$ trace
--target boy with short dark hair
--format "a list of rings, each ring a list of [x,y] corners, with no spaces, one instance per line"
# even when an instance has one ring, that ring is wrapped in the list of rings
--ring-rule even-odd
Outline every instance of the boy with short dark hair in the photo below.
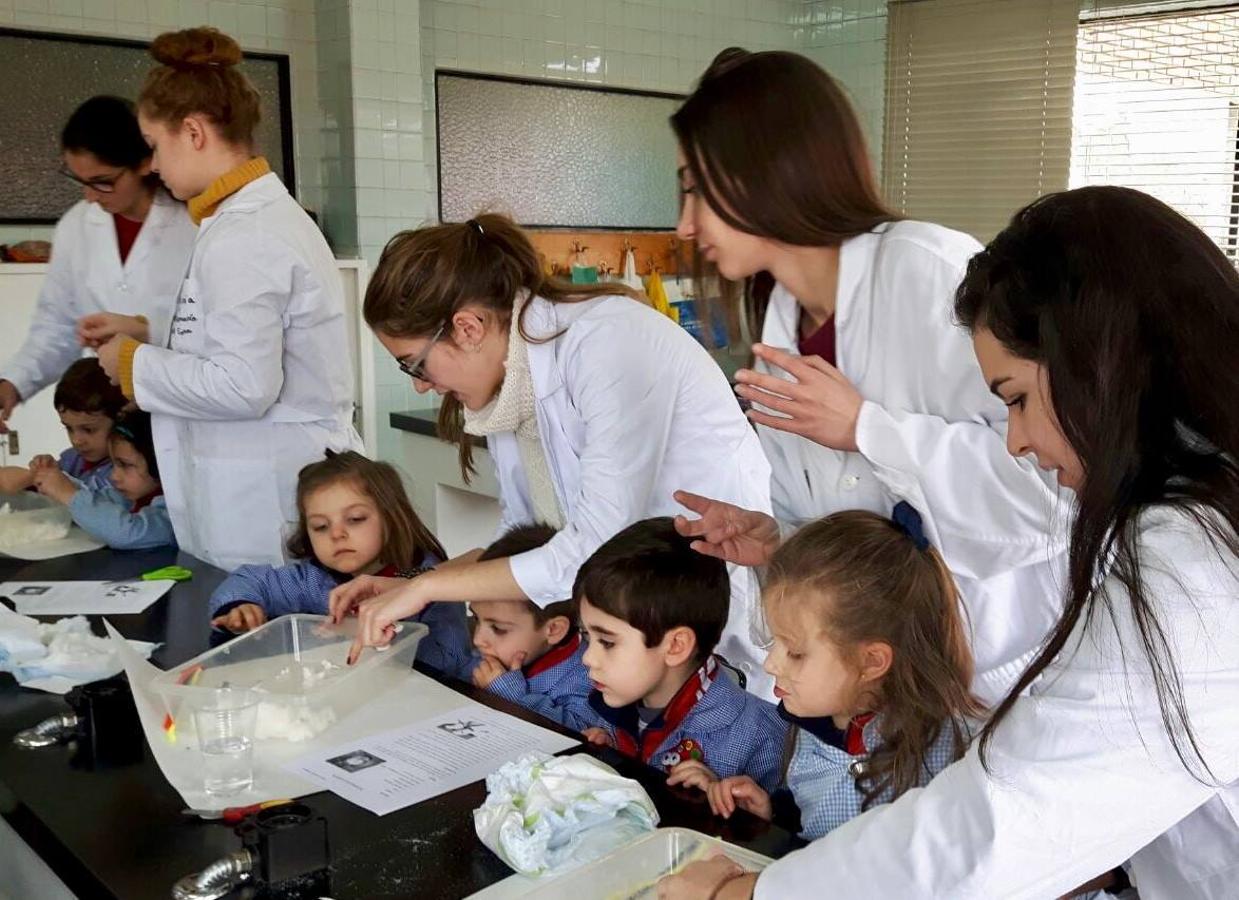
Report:
[[[713,653],[728,618],[730,587],[725,563],[692,550],[688,539],[678,535],[669,516],[636,522],[603,544],[580,568],[572,592],[589,645],[582,659],[596,688],[589,702],[606,720],[606,742],[664,772],[673,773],[678,767],[704,765],[718,778],[747,774],[770,791],[778,784],[786,727],[773,705],[745,692],[729,678]],[[590,732],[591,741],[603,737],[597,732]]]
[[[481,657],[472,674],[473,684],[578,731],[604,724],[602,718],[590,707],[589,698],[592,687],[581,659],[585,649],[575,622],[574,603],[565,599],[542,608],[528,600],[506,601],[472,601],[470,605],[475,621],[473,643]],[[514,527],[488,547],[479,560],[508,558],[544,545],[557,533],[549,525],[533,524]]]
[[[118,387],[112,384],[95,357],[78,359],[66,371],[56,386],[53,403],[61,422],[65,427],[71,446],[61,453],[58,460],[47,454],[40,454],[31,460],[29,468],[13,466],[0,469],[0,493],[14,493],[28,489],[34,484],[34,471],[51,466],[56,467],[91,490],[103,489],[109,486],[112,467],[109,451],[109,439],[114,421],[128,402]]]
[[[148,412],[131,410],[120,414],[112,425],[108,441],[111,463],[109,484],[91,488],[86,481],[72,477],[51,463],[32,470],[34,485],[41,494],[68,507],[75,523],[93,537],[115,549],[128,550],[143,549],[177,544],[162,491]]]

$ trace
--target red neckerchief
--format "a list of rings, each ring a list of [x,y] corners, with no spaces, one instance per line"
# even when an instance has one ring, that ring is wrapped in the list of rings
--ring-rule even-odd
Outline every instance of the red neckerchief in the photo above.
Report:
[[[138,512],[152,503],[155,498],[162,495],[164,491],[160,488],[134,502],[129,512],[133,514]]]
[[[527,680],[570,658],[576,651],[580,644],[581,638],[578,631],[570,640],[564,641],[552,647],[540,657],[523,669]]]
[[[377,577],[396,577],[398,573],[397,568],[393,563],[385,566],[377,572],[373,574]]]
[[[845,737],[846,751],[849,755],[856,756],[865,755],[867,751],[863,737],[864,728],[874,717],[874,712],[855,716],[849,721]]]
[[[92,471],[105,463],[110,461],[110,457],[105,457],[93,462],[89,462],[79,455],[82,463],[82,474]]]
[[[711,656],[680,688],[657,719],[641,733],[639,749],[633,736],[623,729],[615,728],[616,749],[629,756],[637,756],[647,764],[668,735],[672,733],[706,692],[719,673],[715,658]]]

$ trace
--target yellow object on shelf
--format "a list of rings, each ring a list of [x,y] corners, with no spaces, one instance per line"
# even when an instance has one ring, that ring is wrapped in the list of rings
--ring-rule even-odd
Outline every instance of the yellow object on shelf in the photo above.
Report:
[[[674,321],[678,321],[678,316],[669,303],[661,275],[655,268],[646,280],[646,293],[653,308],[667,316]]]

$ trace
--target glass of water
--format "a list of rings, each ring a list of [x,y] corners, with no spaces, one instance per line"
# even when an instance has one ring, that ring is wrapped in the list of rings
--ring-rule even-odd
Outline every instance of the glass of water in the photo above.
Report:
[[[253,784],[253,748],[258,700],[255,692],[242,688],[223,687],[208,690],[192,711],[204,764],[204,788],[209,795],[226,796],[248,790]]]

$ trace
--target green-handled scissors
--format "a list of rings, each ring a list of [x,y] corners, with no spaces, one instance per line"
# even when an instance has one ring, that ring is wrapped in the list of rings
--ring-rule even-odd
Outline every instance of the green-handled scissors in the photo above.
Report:
[[[140,576],[142,580],[150,581],[159,580],[186,581],[191,579],[193,575],[192,571],[184,567],[175,565],[171,565],[144,573]]]

